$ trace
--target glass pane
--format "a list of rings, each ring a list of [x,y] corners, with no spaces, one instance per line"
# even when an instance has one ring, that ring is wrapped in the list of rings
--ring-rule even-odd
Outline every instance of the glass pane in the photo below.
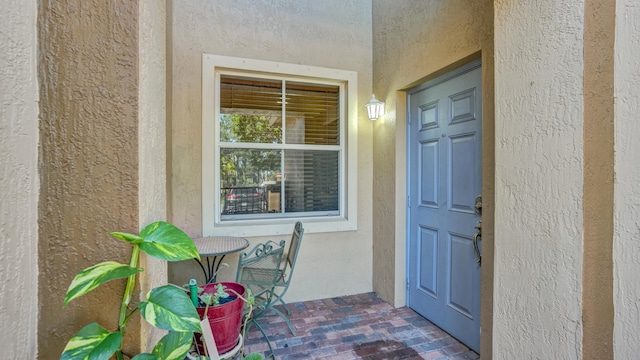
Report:
[[[285,212],[294,212],[339,211],[339,151],[314,151],[286,150],[285,155]]]
[[[277,204],[273,204],[270,194],[273,190],[273,184],[279,183],[281,171],[281,150],[233,149],[221,149],[220,160],[221,192],[220,192],[221,214],[242,214],[276,212],[280,212],[279,199]]]
[[[220,89],[220,135],[221,141],[226,142],[273,143],[282,143],[282,88],[281,81],[222,75]]]
[[[293,144],[320,144],[339,145],[339,87],[334,85],[322,85],[287,82],[286,87],[286,143]]]

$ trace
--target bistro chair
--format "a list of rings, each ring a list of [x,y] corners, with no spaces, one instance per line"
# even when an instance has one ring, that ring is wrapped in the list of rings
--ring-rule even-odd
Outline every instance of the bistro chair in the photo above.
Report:
[[[262,327],[257,321],[262,315],[273,307],[278,298],[275,294],[276,281],[280,275],[280,263],[281,265],[286,241],[282,240],[278,243],[270,241],[256,245],[251,251],[241,254],[239,259],[236,278],[236,282],[241,283],[251,290],[252,295],[255,299],[254,310],[253,314],[246,324],[248,331],[251,326],[255,325],[267,341],[271,357],[274,356],[272,347],[268,337]]]
[[[284,302],[283,297],[287,291],[291,281],[298,255],[304,231],[302,223],[299,220],[295,225],[291,236],[290,243],[286,257],[279,270],[277,278],[275,283],[276,291],[274,295],[275,299],[274,303],[280,302],[289,316],[291,313],[286,303]],[[274,307],[272,310],[284,319],[292,334],[292,335],[296,336],[295,331],[288,317],[278,309]]]

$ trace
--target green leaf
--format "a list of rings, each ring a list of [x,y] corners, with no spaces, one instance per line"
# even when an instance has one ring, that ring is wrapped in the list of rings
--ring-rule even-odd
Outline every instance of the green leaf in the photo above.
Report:
[[[172,261],[178,261],[196,258],[200,258],[194,243],[190,237],[179,228],[169,223],[160,221],[150,224],[143,229],[139,235],[144,239],[139,245],[143,251],[152,256],[163,260]]]
[[[260,353],[253,353],[246,355],[244,359],[247,360],[262,360],[263,358],[262,354]]]
[[[68,302],[89,292],[102,284],[115,279],[126,278],[144,270],[140,268],[134,268],[126,265],[111,261],[108,261],[92,266],[81,271],[74,278],[69,287],[64,300],[64,305],[66,306]]]
[[[158,342],[154,348],[152,353],[160,360],[183,360],[191,347],[193,336],[193,332],[179,332],[171,331]]]
[[[133,357],[131,360],[159,360],[156,356],[148,353],[141,353],[143,354],[139,354]]]
[[[129,243],[134,244],[138,244],[142,242],[144,240],[140,236],[132,234],[121,232],[110,232],[109,234],[114,237],[122,240]]]
[[[84,327],[75,335],[71,338],[64,349],[60,359],[65,360],[89,359],[94,360],[108,360],[116,351],[120,346],[122,342],[122,333],[118,331],[111,333],[95,322]]]
[[[148,295],[148,300],[140,303],[139,308],[144,319],[154,326],[161,329],[185,332],[201,332],[200,319],[191,300],[184,290],[172,285],[165,285],[151,290]]]

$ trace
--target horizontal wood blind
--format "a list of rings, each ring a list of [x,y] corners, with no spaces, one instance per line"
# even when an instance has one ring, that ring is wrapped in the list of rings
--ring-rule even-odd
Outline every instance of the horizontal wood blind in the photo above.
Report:
[[[236,188],[256,187],[264,194],[259,207],[252,207],[251,214],[264,213],[266,218],[273,213],[309,213],[338,214],[340,201],[340,155],[342,150],[335,147],[340,144],[340,85],[315,84],[295,81],[264,79],[250,76],[224,75],[220,77],[220,139],[223,143],[220,156],[221,183],[225,189],[221,194],[221,203],[226,204],[226,211],[221,209],[223,215],[233,215],[235,220],[244,211],[242,205],[249,200],[240,201],[238,206],[230,206],[233,198],[223,198]],[[324,150],[286,149],[286,144],[297,145],[335,145]],[[261,150],[245,148],[252,143],[263,145]],[[272,150],[264,150],[264,144],[268,144]],[[237,143],[244,143],[244,147],[238,147]]]
[[[253,79],[228,76],[221,76],[220,95],[221,108],[232,109],[242,109],[282,111],[282,86],[281,81],[275,80]]]
[[[277,80],[259,79],[221,75],[220,101],[221,113],[232,114],[261,115],[274,119],[272,125],[281,125],[282,119],[274,113],[285,111],[288,120],[295,124],[287,128],[289,131],[284,142],[294,144],[322,144],[339,145],[339,113],[340,106],[339,87],[334,85],[321,85],[293,82],[286,82],[285,103],[282,102],[283,95],[282,82]],[[304,126],[296,126],[300,121],[304,121]]]
[[[337,86],[320,86],[310,87],[303,84],[293,83],[288,82],[286,86],[287,112],[287,119],[296,117],[300,117],[305,120],[304,137],[297,133],[287,134],[286,143],[292,143],[319,144],[328,144],[335,145],[339,144],[339,99]]]
[[[288,175],[285,184],[287,212],[337,211],[339,202],[339,186],[338,151],[285,151],[285,171]]]

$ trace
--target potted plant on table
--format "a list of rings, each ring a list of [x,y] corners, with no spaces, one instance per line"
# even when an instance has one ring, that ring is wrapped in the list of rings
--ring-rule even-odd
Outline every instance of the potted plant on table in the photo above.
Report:
[[[64,306],[74,299],[84,295],[104,283],[116,279],[127,278],[119,315],[117,329],[110,331],[95,322],[86,326],[70,339],[61,356],[61,360],[81,359],[96,360],[106,360],[115,355],[118,360],[123,360],[125,355],[132,360],[183,360],[191,347],[194,332],[201,332],[200,320],[191,299],[181,288],[171,285],[160,286],[151,290],[147,296],[147,300],[139,303],[137,307],[131,309],[130,305],[134,292],[136,277],[143,269],[138,267],[140,250],[156,258],[169,261],[179,261],[200,257],[191,238],[178,228],[170,223],[159,221],[148,225],[137,235],[120,232],[113,232],[109,235],[133,245],[129,265],[111,261],[103,262],[80,271],[70,285],[64,300]],[[122,344],[127,324],[133,315],[138,311],[145,320],[155,327],[170,331],[156,345],[151,353],[139,354],[135,356],[124,354]]]

